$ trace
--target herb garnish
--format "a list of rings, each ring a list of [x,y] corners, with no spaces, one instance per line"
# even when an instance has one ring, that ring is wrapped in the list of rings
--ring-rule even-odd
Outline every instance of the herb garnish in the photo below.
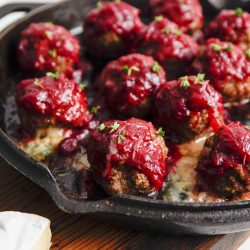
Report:
[[[55,79],[59,79],[59,73],[58,72],[52,73],[53,72],[49,72],[45,75],[48,77],[53,77]]]
[[[156,134],[161,136],[164,137],[165,136],[165,132],[162,128],[161,126],[156,132]]]
[[[229,45],[223,50],[226,51],[232,51],[232,47],[233,46]]]
[[[35,78],[34,81],[34,85],[40,88],[44,88],[43,87],[41,83],[38,78]]]
[[[194,81],[195,84],[199,84],[203,85],[204,83],[205,78],[205,74],[203,73],[198,73],[195,79],[195,83]]]
[[[123,70],[127,73],[128,76],[130,76],[133,70],[134,71],[139,72],[140,71],[138,67],[134,66],[130,67],[128,65],[124,65],[126,66],[123,66]]]
[[[104,123],[103,123],[99,125],[98,128],[99,131],[104,131],[106,127]]]
[[[98,113],[101,108],[100,105],[96,105],[98,106],[93,106],[91,109],[91,113],[96,114]]]
[[[160,31],[168,35],[171,33],[169,28],[167,27],[166,27]]]
[[[222,48],[219,44],[213,43],[212,42],[211,47],[214,51],[220,51]]]
[[[118,142],[119,145],[123,139],[124,141],[125,137],[125,132],[122,130],[119,134],[117,142]]]
[[[243,14],[243,10],[240,8],[236,8],[235,10],[235,14],[237,17],[241,17]]]
[[[188,80],[188,76],[186,76],[181,78],[180,77],[181,83],[181,85],[180,86],[186,90],[187,89],[190,87],[190,84]]]
[[[46,32],[45,30],[45,34],[46,38],[50,39],[50,41],[53,37],[53,33],[52,32],[47,30]]]
[[[177,35],[175,36],[180,36],[182,34],[182,30],[178,29],[177,29],[173,31],[173,34]]]
[[[49,49],[49,55],[54,58],[57,56],[57,51],[55,49],[51,49],[50,51]]]
[[[111,128],[110,133],[111,133],[117,130],[120,125],[120,123],[119,125],[116,121],[114,124],[109,127]]]
[[[157,15],[159,16],[155,16],[154,20],[158,22],[158,21],[162,21],[163,20],[163,16],[161,15]]]
[[[86,88],[87,84],[83,82],[79,84],[80,89],[82,90]]]
[[[160,67],[158,63],[159,62],[154,61],[153,66],[152,64],[152,69],[155,73],[159,73],[160,71]]]

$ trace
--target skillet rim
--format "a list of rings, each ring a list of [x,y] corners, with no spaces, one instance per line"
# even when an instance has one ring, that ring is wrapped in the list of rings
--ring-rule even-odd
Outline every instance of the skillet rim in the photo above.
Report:
[[[167,213],[167,210],[176,209],[183,211],[196,210],[194,211],[201,210],[205,212],[211,212],[211,211],[239,209],[250,208],[250,200],[242,201],[223,202],[211,203],[198,203],[176,202],[168,202],[161,200],[155,200],[147,198],[136,196],[127,195],[119,196],[114,195],[107,198],[108,199],[93,201],[82,201],[87,204],[86,209],[87,209],[84,213],[100,213],[105,212],[105,203],[110,202],[121,203],[121,206],[124,202],[127,206],[131,205],[140,207],[141,206],[146,208],[147,206],[153,209],[164,209]],[[37,15],[49,10],[54,11],[58,6],[62,6],[67,3],[73,5],[75,1],[80,1],[78,0],[71,1],[69,0],[63,0],[62,2],[53,4],[48,4],[40,7],[30,12],[25,16],[17,21],[13,23],[3,30],[0,34],[0,44],[3,39],[17,27],[26,21]],[[46,169],[47,174],[51,175],[54,181],[55,181],[51,173],[48,169],[46,165],[27,154],[17,146],[15,142],[0,128],[0,142],[1,146],[7,145],[12,148],[12,152],[21,156],[24,160],[29,162],[37,167],[41,169]],[[19,172],[24,175],[30,179],[32,179],[17,168],[16,164],[12,163],[4,153],[0,152],[0,155],[9,163]],[[59,207],[60,205],[53,195],[53,194],[49,189],[33,180],[32,181],[37,185],[38,185],[44,189],[56,203]],[[94,206],[88,206],[88,204],[96,205],[101,204],[100,209],[89,210]],[[58,183],[55,183],[60,193]]]

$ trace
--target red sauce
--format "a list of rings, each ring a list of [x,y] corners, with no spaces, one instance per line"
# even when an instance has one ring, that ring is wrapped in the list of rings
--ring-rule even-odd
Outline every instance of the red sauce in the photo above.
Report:
[[[93,169],[97,176],[101,176],[101,178],[108,178],[112,168],[118,165],[124,165],[127,167],[135,168],[147,176],[153,187],[158,190],[162,187],[166,172],[166,150],[163,140],[161,144],[156,138],[157,134],[155,129],[151,123],[133,118],[130,119],[125,121],[111,121],[104,123],[105,127],[102,131],[98,130],[98,129],[93,132],[88,149],[88,159]],[[115,123],[119,124],[118,128],[113,132],[112,128]],[[124,134],[124,138],[120,136]]]
[[[181,32],[178,26],[174,23],[165,18],[161,18],[158,20],[156,20],[150,23],[145,32],[143,37],[143,41],[138,50],[152,56],[157,60],[161,62],[165,62],[167,60],[172,59],[188,61],[192,60],[198,53],[199,48],[198,44],[194,41],[192,37],[188,35]]]
[[[86,126],[89,123],[91,116],[88,110],[85,93],[79,86],[79,85],[72,80],[67,79],[61,74],[57,80],[52,76],[35,79],[30,79],[21,81],[17,88],[17,101],[18,105],[26,110],[31,115],[38,115],[41,117],[46,117],[57,122],[62,123],[76,127]]]
[[[221,126],[221,120],[223,115],[222,98],[220,94],[210,85],[208,80],[203,80],[197,83],[197,77],[193,76],[181,78],[180,79],[168,82],[161,86],[155,97],[155,103],[157,115],[158,123],[171,134],[172,133],[181,134],[187,130],[187,125],[193,117],[198,115],[203,110],[207,110],[208,114],[208,126],[211,126],[216,132]]]
[[[168,155],[166,160],[167,170],[167,174],[171,173],[175,169],[177,162],[181,159],[182,155],[179,149],[177,144],[170,142],[166,142],[166,143],[168,150]]]
[[[150,0],[150,4],[152,8],[154,15],[161,15],[161,14],[167,17],[172,21],[176,23],[182,28],[184,32],[196,30],[201,28],[204,22],[204,18],[202,12],[202,8],[199,1],[200,0]]]
[[[145,117],[149,112],[152,95],[154,90],[164,83],[166,77],[165,72],[161,66],[151,57],[138,54],[129,54],[131,55],[124,56],[115,61],[110,62],[105,68],[102,74],[100,81],[103,88],[103,94],[110,109],[120,116],[126,116],[132,114],[138,117]]]
[[[239,84],[242,81],[243,84],[250,75],[250,60],[246,56],[242,50],[238,47],[228,42],[223,42],[215,38],[211,38],[206,42],[205,59],[207,60],[205,63],[208,68],[209,75],[211,79],[213,84],[215,85],[216,89],[221,90],[224,86],[230,79],[234,80],[238,80]]]
[[[31,23],[27,28],[22,31],[21,35],[21,39],[18,46],[18,57],[21,68],[26,71],[33,73],[33,75],[42,75],[42,73],[52,71],[56,71],[67,74],[69,77],[72,74],[74,65],[79,62],[80,50],[80,46],[78,40],[68,31],[62,26],[56,25],[49,23]]]
[[[136,8],[126,3],[122,2],[100,2],[100,6],[90,11],[86,16],[84,25],[85,27],[84,33],[86,45],[99,57],[102,55],[109,56],[106,54],[112,50],[112,46],[108,47],[107,45],[114,37],[114,40],[120,39],[120,43],[119,48],[124,49],[122,44],[124,43],[127,50],[131,47],[133,47],[137,42],[142,29],[144,26],[139,17],[140,11]],[[110,37],[105,41],[98,41],[104,35],[109,33],[109,35],[112,31],[116,38],[114,36]],[[109,51],[102,51],[103,48],[107,49]]]
[[[78,142],[77,139],[73,138],[64,138],[66,139],[62,140],[58,146],[58,149],[59,153],[60,153],[64,155],[71,155],[75,152],[76,152],[78,146]]]
[[[217,177],[223,175],[227,170],[239,168],[242,164],[243,171],[247,171],[247,166],[250,162],[250,130],[248,129],[238,122],[235,122],[228,125],[223,125],[222,127],[215,136],[215,139],[208,156],[201,159],[197,168],[197,172],[208,178],[212,181],[215,181]],[[246,172],[246,178],[248,178],[248,174]]]
[[[215,37],[220,39],[224,41],[228,41],[236,44],[245,43],[246,43],[247,47],[249,47],[250,37],[249,39],[250,29],[250,14],[246,12],[242,12],[241,14],[237,14],[237,10],[224,10],[219,13],[219,14],[209,25],[206,30],[206,37]]]

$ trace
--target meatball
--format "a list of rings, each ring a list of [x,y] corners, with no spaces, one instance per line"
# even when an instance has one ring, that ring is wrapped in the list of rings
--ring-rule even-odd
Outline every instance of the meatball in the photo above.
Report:
[[[38,76],[43,76],[45,72],[56,71],[71,76],[74,70],[74,66],[79,62],[80,50],[80,46],[78,40],[68,31],[64,27],[50,23],[31,23],[27,28],[23,30],[21,34],[21,38],[18,47],[18,58],[20,66],[23,70],[33,75]]]
[[[244,12],[239,8],[235,10],[225,10],[221,11],[218,15],[208,26],[206,30],[205,34],[207,38],[211,37],[218,38],[223,41],[228,41],[241,46],[244,50],[250,47],[250,14],[246,12]]]
[[[250,157],[250,130],[246,127],[238,122],[235,122],[228,125],[223,125],[221,129],[211,138],[206,143],[196,170],[198,175],[199,188],[206,190],[220,197],[227,199],[231,199],[239,197],[242,193],[250,191],[249,181]]]
[[[47,76],[41,78],[29,79],[21,81],[16,90],[16,99],[19,110],[20,119],[24,128],[28,129],[28,131],[43,127],[46,127],[54,124],[75,127],[87,126],[91,118],[91,116],[88,110],[85,93],[78,84],[62,75],[48,73]]]
[[[116,121],[109,121],[100,125],[92,134],[87,150],[88,159],[93,173],[98,182],[103,186],[107,193],[124,194],[148,194],[158,190],[162,187],[166,172],[166,159],[168,150],[160,133],[155,129],[151,123],[134,118],[130,119],[125,121],[114,120]]]
[[[166,77],[163,68],[151,57],[138,54],[131,54],[126,56],[121,57],[117,60],[110,62],[104,69],[100,78],[99,83],[102,87],[104,96],[108,107],[117,117],[129,117],[133,116],[141,118],[147,116],[150,112],[152,95],[154,90],[164,83]]]
[[[91,53],[97,57],[102,57],[111,58],[118,57],[122,55],[127,53],[137,42],[140,35],[139,35],[144,26],[139,17],[140,13],[138,9],[126,3],[122,2],[100,2],[98,7],[90,11],[85,18],[84,23],[84,32],[83,36],[84,42],[87,48]]]
[[[224,100],[227,104],[225,105],[230,111],[232,107],[237,106],[246,105],[250,98],[250,57],[243,52],[240,48],[228,42],[223,42],[217,39],[212,38],[207,41],[206,46],[203,65],[206,72],[213,85],[223,96]],[[248,112],[249,115],[249,109]]]
[[[199,0],[150,0],[150,4],[154,15],[163,15],[170,19],[172,21],[179,25],[184,32],[194,33],[195,31],[199,30],[203,26],[204,20],[201,4],[200,4]]]
[[[172,140],[181,141],[185,141],[193,139],[193,137],[211,127],[216,131],[221,127],[221,123],[223,120],[222,96],[209,84],[209,81],[204,79],[205,75],[203,74],[199,74],[196,76],[186,76],[166,83],[160,87],[158,91],[156,91],[154,103],[155,103],[156,115],[156,122],[165,130]]]
[[[183,75],[185,75],[188,67],[198,54],[199,52],[199,47],[197,43],[193,39],[193,38],[186,34],[183,34],[182,32],[176,24],[163,17],[159,17],[151,23],[150,23],[143,36],[143,40],[138,49],[139,52],[149,55],[153,57],[163,65],[167,71],[168,79],[175,79]]]

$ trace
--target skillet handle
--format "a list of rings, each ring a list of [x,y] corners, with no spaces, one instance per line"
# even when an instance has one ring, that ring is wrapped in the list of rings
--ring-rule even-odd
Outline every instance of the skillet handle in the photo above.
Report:
[[[25,3],[18,3],[8,4],[0,7],[0,18],[1,18],[11,13],[16,12],[28,12],[44,4],[40,3],[27,3],[23,2]]]

